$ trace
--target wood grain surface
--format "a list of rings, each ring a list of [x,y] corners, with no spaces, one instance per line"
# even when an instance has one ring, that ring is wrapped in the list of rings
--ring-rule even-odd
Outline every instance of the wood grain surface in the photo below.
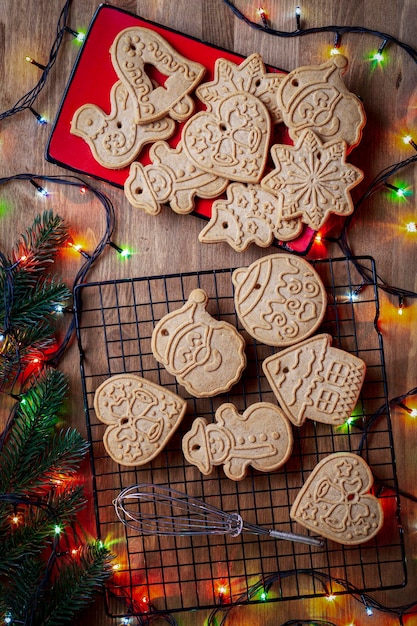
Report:
[[[351,153],[349,161],[364,171],[365,179],[352,194],[355,200],[382,169],[413,155],[413,148],[401,142],[405,132],[417,135],[417,93],[416,66],[404,50],[391,43],[386,47],[387,61],[381,66],[374,66],[367,57],[381,45],[381,38],[364,33],[344,34],[340,44],[350,63],[344,79],[349,89],[363,100],[367,121],[360,146]],[[135,251],[129,259],[121,259],[109,245],[87,277],[88,282],[235,267],[249,263],[272,250],[252,247],[240,255],[225,244],[205,245],[197,243],[202,224],[200,217],[176,215],[166,208],[156,218],[131,207],[121,190],[99,181],[95,184],[113,200],[117,224],[112,240]],[[319,64],[328,58],[334,35],[328,32],[288,38],[279,37],[254,29],[237,18],[222,0],[113,0],[112,5],[244,56],[258,51],[267,63],[289,72],[300,65]],[[56,32],[56,24],[63,4],[62,0],[0,0],[0,111],[8,109],[39,80],[40,70],[24,60],[27,55],[45,64]],[[388,284],[414,291],[417,287],[417,238],[405,232],[405,223],[417,220],[415,194],[398,203],[383,189],[364,202],[350,226],[349,237],[353,254],[373,256],[379,276]],[[41,198],[28,182],[12,182],[1,187],[0,246],[6,251],[41,210],[51,208],[65,218],[74,239],[81,241],[85,250],[93,250],[105,228],[104,214],[97,202],[88,195],[81,196],[78,190],[56,186],[49,198]],[[331,25],[360,26],[389,34],[410,45],[416,45],[417,15],[415,0],[305,0],[301,3],[303,28]],[[337,625],[398,624],[398,619],[390,613],[375,610],[373,618],[366,615],[364,604],[352,596],[344,594],[331,603],[321,598],[266,603],[233,608],[226,621],[232,626],[276,626],[290,620],[326,619]],[[383,336],[389,398],[398,396],[417,385],[417,303],[406,298],[403,316],[397,315],[398,299],[379,291],[380,307],[379,327]],[[0,122],[0,177],[24,173],[63,175],[69,172],[46,161],[45,151],[51,125],[39,126],[31,113],[26,110]],[[392,429],[399,485],[401,490],[416,497],[416,462],[417,424],[402,409],[392,408]],[[417,600],[417,543],[415,502],[406,497],[401,499],[408,581],[402,588],[375,592],[371,595],[385,606],[399,606]],[[52,123],[80,48],[68,34],[64,39],[46,85],[33,106]],[[67,423],[87,435],[76,341],[72,343],[59,366],[69,377],[71,390],[67,410]],[[288,31],[295,30],[295,3],[288,0],[269,0],[266,7],[272,28]],[[99,3],[94,0],[72,0],[68,25],[75,30],[87,27]],[[101,597],[73,623],[100,626],[120,624],[121,620],[107,617]],[[82,261],[76,254],[64,252],[57,262],[57,270],[70,285]],[[175,618],[181,626],[204,625],[209,611],[176,613]],[[341,256],[337,246],[328,242],[320,246],[313,246],[307,258]],[[90,532],[95,533],[90,467],[85,466]],[[236,0],[235,5],[251,19],[258,22],[256,2]],[[417,184],[417,167],[402,171],[398,179],[415,191]],[[414,624],[417,617],[404,617],[404,624]]]

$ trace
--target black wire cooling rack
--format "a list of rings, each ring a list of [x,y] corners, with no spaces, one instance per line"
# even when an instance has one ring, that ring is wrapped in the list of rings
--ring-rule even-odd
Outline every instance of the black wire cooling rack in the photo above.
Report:
[[[379,309],[374,260],[368,256],[310,261],[322,279],[328,294],[327,314],[318,332],[328,332],[333,338],[333,345],[359,356],[368,366],[360,400],[348,424],[336,427],[307,420],[301,428],[294,428],[294,447],[292,456],[280,470],[269,474],[251,471],[244,480],[236,482],[226,478],[221,467],[204,477],[196,467],[187,464],[181,452],[181,436],[189,430],[195,415],[213,422],[215,410],[222,402],[233,402],[241,412],[252,403],[260,401],[276,402],[262,371],[261,364],[275,349],[255,342],[239,324],[233,301],[232,269],[199,272],[82,284],[75,291],[76,322],[81,361],[81,373],[91,454],[97,528],[98,534],[117,556],[115,573],[106,590],[106,610],[111,617],[163,613],[258,602],[262,600],[263,581],[268,582],[268,602],[346,593],[352,590],[334,581],[346,581],[360,593],[403,586],[407,581],[382,339],[377,325]],[[143,482],[167,485],[190,494],[229,512],[239,512],[246,521],[296,533],[307,532],[289,518],[289,510],[300,488],[316,464],[327,455],[336,451],[359,452],[371,468],[375,478],[374,492],[381,500],[384,511],[384,526],[374,539],[357,546],[345,546],[329,541],[321,548],[247,534],[234,538],[226,536],[174,537],[142,537],[117,520],[112,502],[124,487]],[[150,346],[153,327],[165,314],[182,306],[191,291],[202,287],[210,297],[208,310],[212,316],[233,323],[246,339],[248,365],[242,378],[229,393],[211,399],[190,397],[154,358]],[[188,412],[181,425],[162,452],[150,464],[134,468],[119,465],[108,456],[101,440],[106,426],[96,418],[93,406],[94,391],[108,377],[120,373],[135,373],[167,387],[188,400]],[[364,285],[357,265],[363,265],[373,281]]]

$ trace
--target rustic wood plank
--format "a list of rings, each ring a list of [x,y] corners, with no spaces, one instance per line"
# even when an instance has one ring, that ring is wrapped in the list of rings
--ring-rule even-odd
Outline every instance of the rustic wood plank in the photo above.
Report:
[[[391,44],[386,47],[387,61],[382,68],[373,66],[366,58],[382,41],[371,34],[344,34],[340,44],[350,63],[345,78],[348,88],[362,98],[367,116],[362,142],[350,155],[350,161],[365,171],[365,180],[353,194],[356,200],[380,170],[413,155],[413,148],[402,143],[401,136],[406,132],[417,134],[415,65],[406,52]],[[201,269],[224,268],[246,264],[270,251],[252,249],[241,255],[224,245],[202,246],[197,239],[202,223],[199,217],[175,215],[165,207],[157,218],[130,207],[121,190],[99,182],[94,183],[113,200],[117,226],[112,240],[135,250],[130,260],[121,260],[109,246],[87,277],[89,281],[141,277]],[[235,17],[222,0],[174,0],[114,0],[111,4],[215,45],[246,55],[258,51],[268,63],[288,72],[299,65],[317,64],[326,59],[334,37],[329,33],[287,38],[274,36],[251,28]],[[62,0],[0,0],[0,111],[8,109],[38,81],[41,70],[25,61],[25,54],[45,64],[55,35],[56,23],[63,4]],[[361,208],[351,225],[350,240],[354,254],[374,256],[379,274],[389,284],[416,291],[417,248],[415,236],[405,233],[405,223],[416,220],[415,195],[397,203],[383,189],[370,198]],[[78,190],[54,186],[50,199],[40,198],[29,183],[15,182],[1,186],[0,247],[6,251],[37,213],[50,206],[65,217],[75,241],[80,239],[85,250],[93,250],[105,229],[105,216],[100,204],[89,195],[80,195]],[[358,25],[390,34],[414,46],[417,21],[414,0],[347,1],[309,0],[302,4],[302,28],[324,25]],[[383,334],[389,398],[399,395],[416,386],[417,304],[407,299],[401,319],[397,313],[398,300],[380,292],[380,328]],[[23,172],[63,176],[69,172],[46,161],[44,157],[50,126],[39,126],[30,112],[24,111],[0,122],[0,175],[4,177]],[[363,624],[367,618],[363,606],[350,596],[341,596],[332,604],[323,599],[283,601],[234,609],[226,622],[236,626],[252,623],[261,626],[274,626],[287,620],[317,618]],[[400,489],[415,496],[415,453],[417,438],[415,423],[401,409],[393,408],[392,427]],[[33,106],[53,122],[79,49],[69,34],[64,40],[46,85]],[[402,589],[370,594],[385,605],[399,605],[414,601],[416,580],[414,504],[404,497],[402,518],[410,583]],[[77,344],[73,342],[61,364],[71,383],[67,422],[86,434]],[[287,0],[269,0],[267,9],[270,27],[291,32],[295,27],[294,3]],[[75,29],[87,26],[98,5],[92,0],[72,0],[69,24]],[[73,624],[115,625],[121,623],[106,616],[101,598]],[[70,285],[83,259],[65,250],[56,266]],[[417,184],[417,168],[410,167],[391,180],[394,185],[403,182],[415,191]],[[324,247],[313,247],[308,258],[341,255],[337,246],[328,242]],[[178,623],[187,626],[203,623],[208,612],[179,614]],[[257,3],[236,0],[235,5],[256,22]],[[398,621],[391,615],[374,611],[379,625],[390,626]],[[87,478],[88,510],[91,526],[90,531],[94,534],[91,482]],[[372,581],[378,585],[378,571]]]

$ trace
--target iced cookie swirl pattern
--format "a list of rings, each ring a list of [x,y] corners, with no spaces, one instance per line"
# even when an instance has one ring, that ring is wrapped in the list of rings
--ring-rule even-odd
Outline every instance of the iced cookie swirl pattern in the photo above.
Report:
[[[282,347],[291,345],[311,335],[319,326],[325,314],[327,299],[322,281],[311,265],[302,259],[288,254],[275,254],[257,260],[248,267],[240,268],[234,271],[232,278],[235,289],[235,307],[241,322],[249,334],[257,340],[268,345]]]

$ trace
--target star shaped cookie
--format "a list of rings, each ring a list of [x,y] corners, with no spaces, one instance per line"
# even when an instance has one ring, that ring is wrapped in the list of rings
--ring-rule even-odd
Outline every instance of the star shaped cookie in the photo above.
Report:
[[[196,89],[196,93],[199,98],[206,106],[209,111],[215,110],[224,98],[238,92],[248,92],[260,99],[268,109],[274,124],[282,121],[281,113],[276,99],[277,90],[285,75],[280,73],[267,73],[261,54],[255,53],[248,57],[239,65],[223,58],[216,59],[214,70],[214,80],[201,85]]]

